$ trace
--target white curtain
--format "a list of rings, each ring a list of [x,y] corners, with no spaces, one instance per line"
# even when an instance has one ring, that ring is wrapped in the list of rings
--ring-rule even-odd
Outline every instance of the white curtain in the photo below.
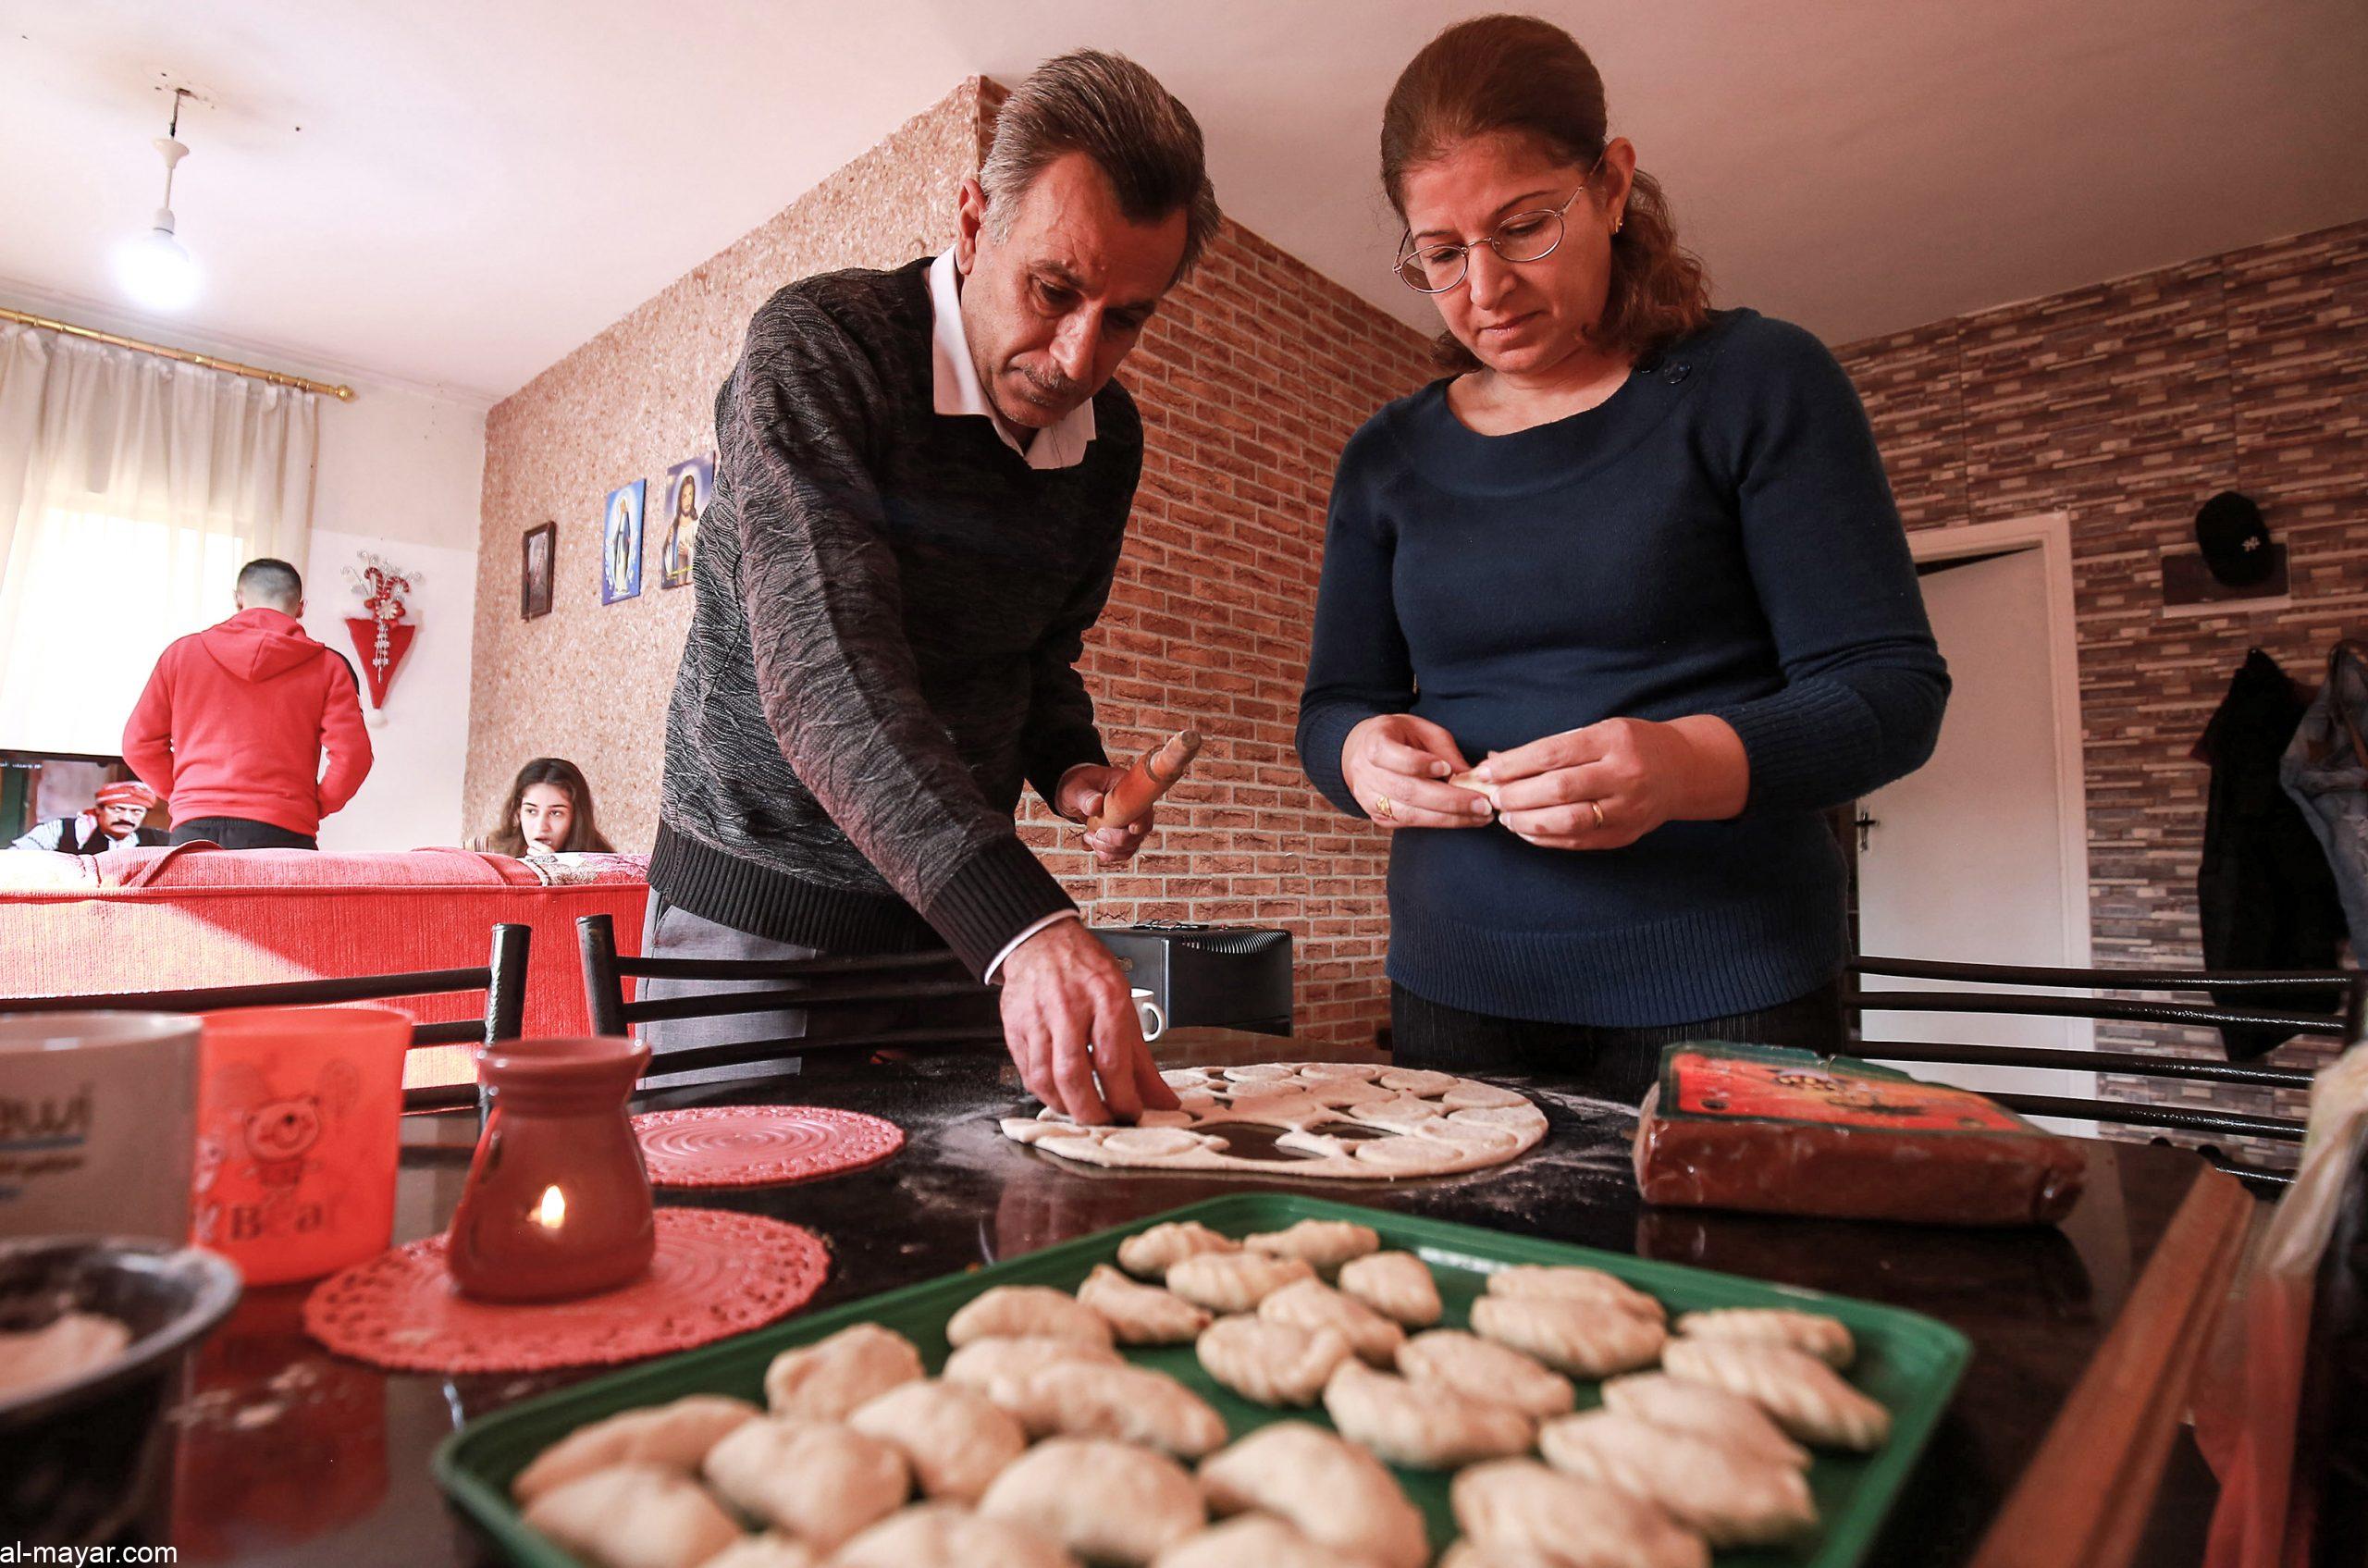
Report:
[[[22,326],[0,325],[0,749],[116,754],[128,712],[166,643],[231,614],[235,575],[246,560],[270,555],[304,567],[310,533],[317,416],[314,394]]]

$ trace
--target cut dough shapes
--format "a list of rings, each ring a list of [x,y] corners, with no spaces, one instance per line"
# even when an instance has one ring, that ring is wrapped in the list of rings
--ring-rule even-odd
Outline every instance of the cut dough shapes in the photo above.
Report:
[[[1079,1361],[1116,1365],[1122,1359],[1110,1345],[1089,1340],[1043,1338],[993,1338],[975,1341],[954,1352],[944,1364],[943,1376],[947,1381],[973,1388],[1000,1406],[1007,1406],[1016,1399],[1020,1383],[1039,1370],[1056,1362]]]
[[[1289,1521],[1305,1537],[1372,1568],[1422,1568],[1429,1555],[1424,1518],[1380,1461],[1335,1434],[1302,1422],[1277,1422],[1257,1430],[1202,1463],[1199,1480],[1211,1509],[1221,1515],[1261,1510]],[[1253,1556],[1234,1560],[1246,1564],[1264,1561]]]
[[[1314,1269],[1302,1259],[1244,1252],[1234,1253],[1205,1253],[1183,1259],[1168,1269],[1166,1288],[1187,1301],[1220,1315],[1252,1311],[1268,1295],[1288,1284],[1314,1278]]]
[[[1665,1373],[1642,1373],[1614,1378],[1602,1384],[1601,1394],[1606,1408],[1663,1428],[1716,1441],[1756,1458],[1805,1469],[1812,1463],[1809,1451],[1791,1440],[1757,1403],[1720,1387],[1670,1377]]]
[[[910,1470],[902,1453],[888,1443],[836,1423],[768,1419],[745,1424],[709,1451],[701,1470],[719,1496],[745,1515],[827,1552],[903,1505],[910,1493]]]
[[[1220,1383],[1252,1401],[1274,1406],[1307,1406],[1315,1402],[1332,1373],[1354,1353],[1347,1340],[1334,1327],[1309,1328],[1243,1315],[1220,1318],[1197,1339],[1196,1353],[1202,1367]]]
[[[523,1504],[585,1475],[618,1465],[652,1465],[687,1475],[697,1470],[707,1451],[736,1427],[759,1416],[757,1407],[746,1401],[715,1395],[692,1395],[655,1407],[628,1411],[580,1426],[538,1455],[512,1482],[512,1493]]]
[[[1391,1365],[1406,1338],[1402,1327],[1370,1307],[1313,1278],[1286,1285],[1264,1297],[1256,1311],[1262,1320],[1310,1328],[1331,1327],[1347,1340],[1356,1355],[1383,1368]]]
[[[1302,1258],[1318,1270],[1328,1272],[1355,1258],[1378,1251],[1379,1238],[1371,1228],[1350,1221],[1306,1218],[1277,1232],[1256,1233],[1243,1238],[1243,1246],[1250,1250]]]
[[[1458,1523],[1484,1562],[1550,1564],[1555,1568],[1706,1568],[1710,1559],[1705,1542],[1648,1502],[1613,1488],[1559,1473],[1531,1459],[1513,1459],[1477,1465],[1458,1475],[1450,1488],[1450,1503]]]
[[[1037,1445],[995,1479],[980,1506],[983,1514],[1029,1525],[1089,1561],[1141,1568],[1167,1548],[1197,1532],[1206,1522],[1205,1511],[1192,1477],[1172,1459],[1141,1447],[1106,1439],[1057,1438]]]
[[[1107,1346],[1113,1342],[1112,1327],[1104,1317],[1062,1290],[1042,1286],[997,1286],[966,1303],[949,1320],[944,1332],[949,1344],[957,1348],[988,1338],[1051,1338],[1074,1339]]]
[[[857,1536],[830,1560],[829,1568],[1081,1568],[1076,1558],[1038,1531],[1009,1520],[986,1517],[950,1504],[929,1504],[905,1510]]]
[[[698,1568],[741,1538],[742,1530],[699,1484],[668,1463],[627,1463],[580,1474],[540,1493],[524,1508],[524,1523],[598,1568]]]
[[[872,1323],[858,1323],[813,1344],[783,1352],[771,1361],[765,1377],[766,1400],[773,1415],[829,1421],[841,1420],[857,1407],[899,1384],[919,1380],[925,1375],[918,1349],[902,1335]]]
[[[1787,1539],[1816,1525],[1817,1514],[1805,1475],[1792,1464],[1759,1459],[1700,1437],[1671,1431],[1607,1409],[1548,1421],[1540,1433],[1540,1453],[1557,1470],[1603,1484],[1657,1504],[1682,1524],[1702,1534],[1713,1547],[1764,1545]]]
[[[1532,1418],[1512,1405],[1478,1399],[1436,1385],[1415,1386],[1399,1376],[1373,1371],[1352,1359],[1338,1367],[1324,1390],[1324,1406],[1341,1435],[1366,1447],[1384,1461],[1411,1468],[1450,1469],[1474,1461],[1526,1452],[1535,1439],[1536,1426]]]
[[[1132,1128],[1080,1125],[1048,1108],[1033,1118],[1005,1118],[1000,1125],[1005,1136],[1065,1157],[1104,1166],[1357,1179],[1388,1179],[1451,1174],[1506,1163],[1536,1144],[1548,1130],[1545,1115],[1519,1093],[1474,1080],[1358,1064],[1272,1064],[1243,1068],[1172,1069],[1162,1076],[1178,1093],[1182,1108]],[[1281,1130],[1275,1147],[1311,1156],[1280,1162],[1233,1154],[1216,1126],[1241,1122]],[[1349,1126],[1375,1135],[1350,1139],[1333,1131]],[[1150,1270],[1121,1258],[1131,1273]]]
[[[1855,1360],[1856,1347],[1850,1330],[1838,1320],[1820,1315],[1782,1308],[1727,1308],[1682,1315],[1675,1324],[1677,1333],[1699,1339],[1731,1339],[1778,1342],[1816,1357],[1837,1369],[1847,1369]]]
[[[1473,1303],[1470,1317],[1473,1329],[1482,1336],[1522,1352],[1560,1372],[1596,1379],[1649,1365],[1659,1357],[1668,1336],[1660,1323],[1600,1302],[1539,1297],[1486,1295]]]
[[[1723,1388],[1758,1402],[1790,1436],[1815,1446],[1868,1451],[1880,1448],[1889,1436],[1890,1417],[1884,1407],[1856,1389],[1820,1360],[1791,1348],[1764,1341],[1682,1338],[1670,1342],[1662,1359],[1671,1375]]]
[[[1140,1366],[1061,1361],[1020,1380],[1007,1407],[1033,1438],[1057,1435],[1083,1438],[1106,1438],[1153,1448],[1192,1461],[1225,1443],[1224,1420],[1205,1401],[1171,1376]]]
[[[1571,1382],[1519,1351],[1460,1330],[1437,1329],[1414,1336],[1397,1352],[1396,1364],[1400,1373],[1416,1385],[1440,1385],[1471,1396],[1510,1403],[1537,1419],[1567,1414],[1575,1407],[1575,1391]]]
[[[1173,1221],[1157,1224],[1120,1242],[1116,1261],[1125,1271],[1142,1278],[1163,1278],[1169,1267],[1183,1258],[1203,1253],[1232,1253],[1241,1250],[1240,1243],[1197,1221]]]
[[[1519,1265],[1501,1269],[1488,1276],[1486,1290],[1491,1295],[1521,1299],[1546,1299],[1604,1303],[1661,1323],[1666,1321],[1666,1308],[1657,1299],[1606,1271],[1576,1266],[1547,1266]]]
[[[1104,1317],[1121,1344],[1155,1345],[1190,1342],[1213,1321],[1211,1313],[1163,1289],[1136,1282],[1107,1265],[1097,1266],[1078,1290],[1077,1301]]]
[[[992,1479],[1024,1451],[1028,1438],[1019,1420],[976,1389],[955,1382],[929,1381],[903,1384],[860,1407],[847,1420],[853,1429],[892,1444],[906,1458],[921,1492],[931,1497],[975,1503]]]
[[[1401,1252],[1384,1252],[1355,1259],[1343,1266],[1338,1278],[1340,1290],[1410,1329],[1428,1327],[1438,1321],[1442,1310],[1437,1286],[1427,1266],[1415,1255]]]

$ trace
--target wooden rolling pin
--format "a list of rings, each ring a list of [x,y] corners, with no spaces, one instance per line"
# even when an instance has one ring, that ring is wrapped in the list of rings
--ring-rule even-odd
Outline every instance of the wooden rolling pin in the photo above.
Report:
[[[1126,826],[1146,816],[1159,798],[1181,779],[1202,745],[1201,734],[1187,729],[1177,734],[1160,747],[1142,755],[1104,796],[1101,811],[1088,819],[1087,826],[1092,830]]]

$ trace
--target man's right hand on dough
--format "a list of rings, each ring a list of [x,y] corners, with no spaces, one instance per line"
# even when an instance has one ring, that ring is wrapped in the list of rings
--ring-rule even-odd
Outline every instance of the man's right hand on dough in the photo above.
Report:
[[[1126,975],[1109,952],[1079,920],[1062,920],[1035,933],[1012,951],[1001,966],[1001,1011],[1007,1048],[1030,1093],[1081,1123],[1135,1122],[1146,1108],[1174,1109],[1179,1102],[1162,1080],[1142,1036]]]

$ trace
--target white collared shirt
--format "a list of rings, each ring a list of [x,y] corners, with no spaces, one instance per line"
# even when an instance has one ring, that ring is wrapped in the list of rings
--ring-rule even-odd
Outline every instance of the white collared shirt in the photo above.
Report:
[[[976,415],[989,418],[1001,439],[1033,469],[1047,470],[1074,466],[1082,462],[1097,429],[1091,398],[1051,426],[1034,431],[1032,440],[1027,440],[995,411],[980,382],[968,343],[960,309],[959,283],[953,252],[950,248],[935,258],[929,270],[929,286],[934,319],[932,352],[934,413],[946,416]]]

